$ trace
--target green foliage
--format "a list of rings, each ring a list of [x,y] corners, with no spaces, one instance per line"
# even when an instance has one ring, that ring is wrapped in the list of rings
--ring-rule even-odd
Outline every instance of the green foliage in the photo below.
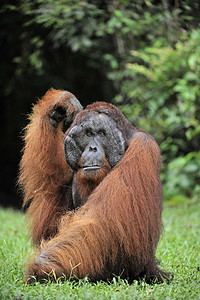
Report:
[[[175,277],[170,284],[157,284],[151,285],[147,284],[143,281],[139,282],[135,280],[131,285],[125,280],[121,280],[120,277],[114,278],[111,283],[102,282],[90,283],[87,278],[77,281],[70,281],[42,284],[37,283],[34,285],[30,286],[23,283],[23,271],[25,262],[28,260],[28,255],[31,251],[31,245],[26,236],[24,215],[15,211],[0,209],[0,262],[1,266],[0,281],[0,299],[4,300],[13,299],[98,299],[153,299],[157,300],[164,299],[198,299],[200,295],[199,289],[200,281],[199,260],[200,262],[200,246],[199,242],[200,230],[200,202],[186,204],[171,208],[164,208],[163,219],[165,229],[161,238],[157,252],[157,257],[162,263],[161,267],[166,270],[170,271]]]
[[[5,13],[4,20],[10,25],[14,17],[22,26],[15,26],[13,35],[15,42],[10,49],[18,49],[12,60],[14,68],[9,65],[9,72],[4,59],[2,66],[7,72],[4,82],[6,93],[13,96],[19,91],[18,82],[22,83],[29,78],[33,87],[38,86],[38,81],[43,86],[52,86],[64,88],[65,80],[69,85],[71,90],[75,93],[74,87],[78,81],[77,89],[80,93],[88,83],[88,74],[83,65],[96,70],[100,75],[96,80],[96,72],[93,77],[96,82],[92,82],[88,89],[90,97],[91,86],[94,86],[95,101],[100,99],[96,95],[96,87],[104,90],[104,95],[109,98],[113,94],[113,101],[120,106],[130,121],[152,133],[160,146],[163,155],[164,165],[162,178],[165,185],[165,197],[169,200],[180,195],[184,197],[199,197],[199,175],[197,169],[192,173],[188,172],[186,166],[191,165],[199,166],[200,114],[200,30],[199,26],[200,14],[200,4],[198,0],[192,1],[184,0],[175,2],[166,0],[159,1],[123,0],[100,1],[72,0],[34,0],[20,0],[15,4],[4,5],[0,12]],[[183,181],[188,183],[183,189]],[[180,161],[184,161],[182,169]]]
[[[183,157],[179,157],[172,160],[168,165],[165,172],[164,177],[165,182],[164,187],[164,193],[167,199],[169,199],[168,203],[171,205],[175,205],[189,200],[191,196],[195,199],[198,199],[200,196],[200,185],[198,184],[200,181],[200,152],[191,152]]]
[[[73,51],[86,51],[93,45],[92,37],[100,35],[98,23],[98,18],[103,15],[103,10],[99,9],[96,5],[95,0],[93,4],[86,1],[69,1],[57,0],[55,7],[55,2],[51,0],[45,1],[38,0],[36,2],[38,7],[31,12],[35,15],[35,21],[40,24],[44,24],[45,27],[49,27],[52,30],[50,34],[53,42],[56,47],[62,44],[68,45]]]
[[[139,126],[151,132],[159,143],[163,155],[165,168],[165,176],[163,176],[165,187],[165,196],[168,198],[177,195],[182,194],[189,197],[194,195],[199,196],[199,184],[200,180],[199,167],[199,154],[200,126],[199,120],[200,112],[200,59],[199,55],[200,51],[200,29],[192,31],[190,35],[184,33],[181,39],[172,47],[163,47],[155,42],[155,45],[143,49],[139,51],[131,51],[132,62],[126,64],[126,68],[122,73],[122,89],[126,94],[127,98],[131,99],[140,99],[140,101],[133,101],[130,107],[124,109],[125,114],[129,114],[129,118],[133,120],[138,119]],[[194,172],[190,172],[191,168]]]

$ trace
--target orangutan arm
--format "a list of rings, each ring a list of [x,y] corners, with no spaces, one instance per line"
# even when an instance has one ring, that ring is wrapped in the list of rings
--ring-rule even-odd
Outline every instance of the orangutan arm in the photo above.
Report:
[[[62,127],[72,122],[74,117],[82,108],[77,99],[71,94],[65,91],[50,89],[40,101],[33,107],[33,111],[30,117],[30,122],[25,129],[23,155],[20,164],[20,170],[19,183],[24,193],[24,207],[28,206],[27,216],[30,218],[29,225],[30,234],[34,243],[38,243],[43,239],[48,239],[56,234],[59,221],[61,217],[66,210],[71,209],[71,182],[73,174],[71,169],[67,164],[64,157],[63,134]]]

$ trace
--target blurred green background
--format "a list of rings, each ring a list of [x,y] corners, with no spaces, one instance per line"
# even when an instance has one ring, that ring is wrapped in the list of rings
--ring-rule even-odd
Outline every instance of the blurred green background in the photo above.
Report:
[[[31,112],[32,103],[42,96],[50,87],[65,89],[73,92],[84,106],[95,101],[104,101],[111,102],[118,106],[132,123],[150,132],[154,137],[160,146],[163,158],[162,178],[164,190],[164,198],[171,206],[188,201],[197,201],[200,197],[200,55],[200,0],[151,1],[131,0],[92,1],[70,0],[30,0],[6,1],[2,0],[0,11],[0,97],[0,112],[1,138],[0,157],[1,161],[0,204],[7,206],[21,207],[21,198],[15,186],[20,156],[22,128],[27,124],[27,114]]]

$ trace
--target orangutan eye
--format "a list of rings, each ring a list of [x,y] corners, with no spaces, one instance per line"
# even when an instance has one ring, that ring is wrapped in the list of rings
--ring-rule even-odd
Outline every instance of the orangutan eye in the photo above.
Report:
[[[106,135],[106,132],[103,130],[101,130],[97,133],[102,137]]]
[[[92,130],[91,129],[87,129],[86,131],[86,135],[89,137],[93,136],[92,135]]]

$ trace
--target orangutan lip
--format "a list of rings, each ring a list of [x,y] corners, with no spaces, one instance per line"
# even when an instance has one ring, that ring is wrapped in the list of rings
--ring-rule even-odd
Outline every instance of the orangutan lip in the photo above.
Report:
[[[84,166],[81,168],[85,171],[93,171],[101,169],[101,167],[97,165],[93,166]]]

